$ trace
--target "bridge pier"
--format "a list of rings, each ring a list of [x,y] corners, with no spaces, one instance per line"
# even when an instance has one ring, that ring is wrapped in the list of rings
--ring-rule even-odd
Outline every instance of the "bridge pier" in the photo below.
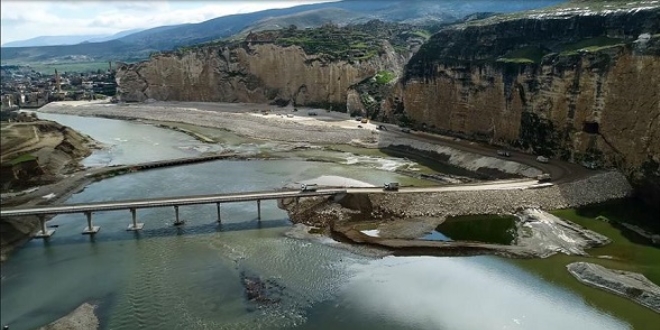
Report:
[[[87,220],[87,227],[83,230],[82,234],[92,235],[97,233],[100,229],[100,227],[98,226],[93,226],[92,221],[92,212],[85,212],[85,213]]]
[[[138,231],[142,229],[144,225],[144,223],[139,223],[137,222],[136,209],[134,208],[130,208],[130,210],[132,217],[132,223],[128,225],[127,231]]]
[[[221,207],[220,203],[216,203],[217,215],[217,222],[221,224],[222,223],[221,218]]]
[[[41,230],[35,234],[34,238],[48,238],[54,234],[55,230],[53,229],[48,229],[45,224],[45,215],[38,215]]]
[[[179,226],[184,224],[184,221],[180,220],[179,213],[179,206],[177,205],[174,206],[175,214],[175,219],[174,226]]]
[[[258,200],[257,201],[258,217],[258,221],[261,221],[261,207],[260,202],[262,201]]]

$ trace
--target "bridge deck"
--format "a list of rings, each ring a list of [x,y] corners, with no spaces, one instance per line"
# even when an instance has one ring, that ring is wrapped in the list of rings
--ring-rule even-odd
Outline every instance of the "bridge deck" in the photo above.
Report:
[[[57,214],[77,213],[118,210],[127,209],[150,208],[170,206],[195,205],[203,204],[220,203],[242,202],[262,200],[270,200],[295,197],[303,197],[326,196],[346,193],[346,189],[319,189],[318,191],[312,192],[302,192],[299,190],[290,190],[259,192],[205,195],[156,198],[125,201],[116,201],[61,205],[53,206],[33,207],[5,209],[0,210],[0,216],[15,216]]]

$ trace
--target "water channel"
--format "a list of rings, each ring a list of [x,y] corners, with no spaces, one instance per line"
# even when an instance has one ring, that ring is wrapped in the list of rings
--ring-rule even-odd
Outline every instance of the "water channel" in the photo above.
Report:
[[[284,236],[292,228],[285,212],[278,209],[274,202],[263,202],[262,221],[258,223],[255,203],[226,204],[222,207],[223,225],[215,223],[215,205],[182,207],[180,216],[188,222],[181,228],[172,227],[174,212],[170,208],[140,210],[137,215],[146,228],[137,234],[124,231],[130,220],[129,212],[104,212],[95,214],[95,224],[102,228],[96,237],[80,235],[85,223],[82,215],[58,215],[48,225],[57,225],[56,233],[48,242],[32,240],[12,255],[2,268],[0,323],[11,325],[12,330],[33,329],[55,320],[87,301],[97,304],[102,329],[274,329],[294,327],[300,329],[441,329],[452,330],[487,329],[634,329],[628,322],[590,304],[582,296],[559,285],[548,282],[508,260],[492,257],[447,258],[435,257],[368,257],[330,241],[304,241]],[[398,162],[393,159],[354,164],[308,162],[300,159],[282,160],[220,161],[140,172],[116,177],[95,183],[68,199],[66,203],[116,200],[149,197],[263,190],[324,175],[345,176],[377,185],[391,181],[416,182],[392,172]],[[86,166],[121,164],[189,156],[229,146],[203,144],[184,134],[136,122],[39,113],[42,118],[55,120],[107,144],[108,149],[96,152],[85,161]],[[244,273],[277,284],[274,293],[280,301],[272,305],[258,306],[247,302],[241,277]],[[409,161],[400,161],[400,166],[410,166]]]

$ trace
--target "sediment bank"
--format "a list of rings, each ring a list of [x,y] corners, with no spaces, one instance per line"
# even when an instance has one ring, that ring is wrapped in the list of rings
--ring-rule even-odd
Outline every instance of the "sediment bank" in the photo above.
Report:
[[[660,287],[649,280],[641,274],[632,272],[610,269],[604,267],[596,264],[585,262],[577,262],[566,265],[566,267],[571,275],[572,275],[582,283],[594,287],[605,290],[632,300],[660,314]]]

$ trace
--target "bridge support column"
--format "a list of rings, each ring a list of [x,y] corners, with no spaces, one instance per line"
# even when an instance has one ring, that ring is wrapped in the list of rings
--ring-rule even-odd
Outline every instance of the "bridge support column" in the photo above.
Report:
[[[220,203],[216,203],[217,215],[217,221],[218,223],[222,223],[221,218],[221,207]]]
[[[92,235],[97,233],[100,229],[100,227],[98,226],[93,226],[92,221],[92,212],[85,212],[85,213],[87,220],[87,227],[83,230],[82,234]]]
[[[258,221],[261,221],[261,206],[260,202],[262,201],[258,200],[257,201],[258,217]]]
[[[54,234],[55,230],[53,229],[48,229],[45,224],[45,215],[38,215],[41,230],[35,234],[34,238],[48,238]]]
[[[130,208],[130,210],[132,217],[132,223],[128,225],[127,231],[138,231],[142,229],[144,225],[144,223],[139,223],[137,222],[136,209],[134,208]]]
[[[175,213],[175,220],[174,224],[175,226],[179,226],[184,224],[184,221],[180,220],[179,213],[179,206],[175,205],[174,207]]]

